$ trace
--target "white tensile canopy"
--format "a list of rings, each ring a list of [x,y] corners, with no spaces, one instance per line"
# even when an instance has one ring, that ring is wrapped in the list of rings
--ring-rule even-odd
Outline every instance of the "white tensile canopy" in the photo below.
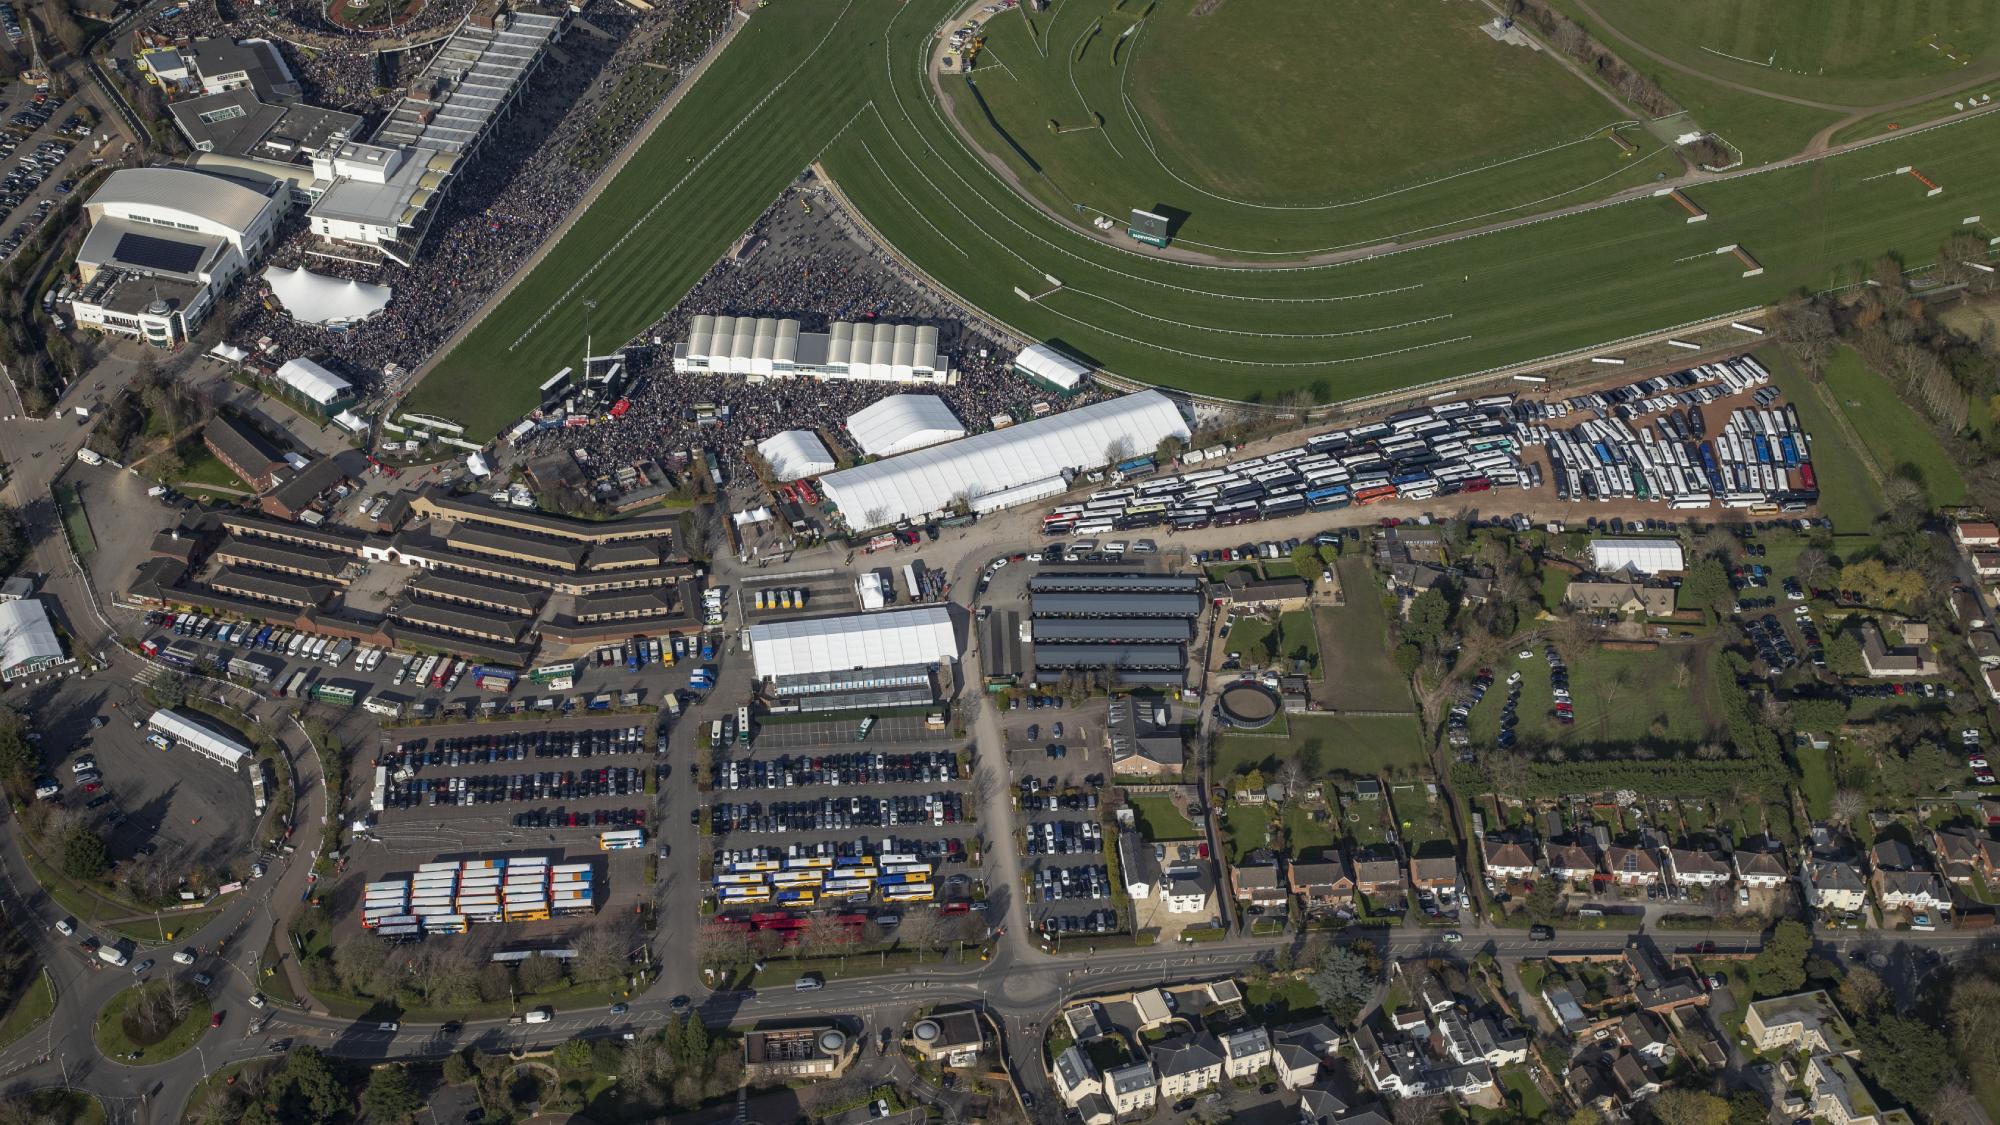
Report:
[[[759,443],[757,448],[778,480],[788,481],[833,471],[837,464],[824,444],[813,431],[797,429],[783,431]]]
[[[846,424],[858,447],[867,455],[879,457],[891,456],[966,436],[966,430],[942,399],[936,395],[898,394],[888,396],[848,417]]]
[[[263,276],[277,298],[295,320],[317,324],[343,324],[361,321],[377,313],[389,303],[392,293],[388,287],[320,275],[303,269],[288,269],[274,266],[266,269]]]

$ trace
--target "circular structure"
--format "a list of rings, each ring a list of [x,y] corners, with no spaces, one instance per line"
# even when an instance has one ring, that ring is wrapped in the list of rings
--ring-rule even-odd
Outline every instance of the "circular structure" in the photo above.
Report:
[[[100,1053],[109,1060],[125,1065],[150,1066],[185,1053],[211,1028],[211,1007],[207,998],[178,982],[154,981],[123,990],[111,997],[97,1016],[93,1039]],[[164,993],[175,988],[187,989],[178,1009],[166,1001]]]
[[[927,1045],[935,1042],[941,1032],[935,1021],[926,1019],[915,1024],[912,1029],[912,1036],[921,1044]]]
[[[819,1041],[820,1048],[829,1055],[838,1054],[845,1048],[845,1034],[839,1031],[830,1029],[821,1035]]]
[[[1275,692],[1257,681],[1243,680],[1225,687],[1218,702],[1218,713],[1228,724],[1239,729],[1258,729],[1268,725],[1276,718],[1281,706],[1281,701]]]

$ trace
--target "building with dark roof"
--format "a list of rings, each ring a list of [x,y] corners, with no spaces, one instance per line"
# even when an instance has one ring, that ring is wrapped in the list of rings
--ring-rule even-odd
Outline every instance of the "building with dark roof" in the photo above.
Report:
[[[549,598],[548,590],[496,581],[475,576],[425,570],[412,579],[408,588],[426,598],[473,606],[498,612],[533,617],[539,613]]]
[[[450,605],[414,597],[403,599],[389,609],[391,621],[425,630],[507,645],[519,645],[533,623],[515,614],[483,610],[461,605]]]
[[[1220,1042],[1211,1033],[1204,1032],[1152,1044],[1149,1053],[1156,1074],[1160,1096],[1167,1099],[1178,1099],[1218,1085],[1221,1080],[1224,1056]]]
[[[352,557],[342,553],[280,541],[234,537],[227,539],[212,552],[212,557],[221,563],[262,569],[337,584],[347,567],[353,564]]]
[[[445,532],[444,540],[448,545],[462,551],[502,558],[530,565],[568,571],[579,568],[588,550],[586,545],[466,523],[450,526]]]
[[[1186,755],[1181,726],[1166,701],[1142,696],[1121,696],[1111,700],[1105,727],[1105,743],[1113,758],[1115,773],[1122,775],[1179,775],[1185,767]]]
[[[362,125],[362,118],[345,112],[296,103],[269,101],[247,86],[170,102],[169,109],[177,126],[195,151],[293,167],[309,172],[312,154],[338,137],[351,135]]]
[[[440,488],[429,489],[411,499],[411,512],[414,518],[478,524],[587,544],[598,545],[653,538],[670,544],[677,532],[679,515],[662,510],[616,520],[600,521],[575,520],[534,512],[496,506],[482,498],[455,496]]]
[[[277,474],[287,469],[288,465],[281,452],[259,433],[241,421],[218,413],[203,429],[202,437],[205,448],[255,491],[264,491],[275,483]]]
[[[268,515],[284,519],[296,520],[329,493],[349,480],[332,458],[321,458],[293,474],[259,500],[259,508]]]
[[[333,587],[328,583],[303,581],[277,572],[231,567],[225,567],[207,582],[211,588],[223,593],[298,609],[306,609],[323,605],[332,595]]]
[[[1311,589],[1305,580],[1295,577],[1255,579],[1245,570],[1230,571],[1224,583],[1225,594],[1233,605],[1288,610],[1304,608]]]

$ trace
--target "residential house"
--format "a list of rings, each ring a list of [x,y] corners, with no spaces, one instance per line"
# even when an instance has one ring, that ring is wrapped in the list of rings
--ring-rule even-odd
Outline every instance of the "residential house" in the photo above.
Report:
[[[1635,1053],[1621,1053],[1610,1063],[1609,1074],[1612,1085],[1626,1105],[1637,1102],[1656,1094],[1662,1087],[1651,1071]]]
[[[1659,883],[1662,875],[1659,862],[1648,849],[1614,845],[1605,851],[1605,867],[1619,886],[1650,886]]]
[[[1662,1020],[1649,1011],[1641,1010],[1627,1014],[1620,1022],[1617,1033],[1620,1040],[1635,1053],[1652,1065],[1661,1066],[1666,1064],[1673,1051],[1672,1035]]]
[[[1772,890],[1782,886],[1789,876],[1785,858],[1781,851],[1746,848],[1735,850],[1732,857],[1738,880],[1745,887],[1751,889]]]
[[[1935,872],[1878,869],[1871,876],[1871,883],[1880,906],[1885,910],[1902,910],[1918,913],[1936,912],[1942,914],[1950,912],[1951,895]]]
[[[1393,592],[1408,597],[1413,597],[1434,588],[1447,579],[1447,572],[1441,568],[1430,564],[1405,562],[1396,564],[1391,568],[1389,585]]]
[[[1528,1039],[1520,1027],[1512,1019],[1498,1020],[1492,1017],[1484,1017],[1471,1024],[1471,1031],[1478,1058],[1494,1068],[1520,1064],[1526,1061],[1528,1053]]]
[[[1443,1091],[1462,1098],[1477,1098],[1496,1085],[1491,1067],[1483,1061],[1475,1061],[1467,1064],[1443,1069],[1436,1083],[1437,1087]]]
[[[1271,1063],[1278,1075],[1281,1084],[1288,1090],[1301,1090],[1317,1080],[1321,1064],[1320,1056],[1302,1043],[1288,1040],[1277,1043],[1272,1050]]]
[[[1694,1005],[1706,1005],[1709,1000],[1708,993],[1690,972],[1674,970],[1666,964],[1649,938],[1640,937],[1627,944],[1624,957],[1636,983],[1633,990],[1635,1000],[1642,1009],[1663,1013]]]
[[[1676,611],[1676,589],[1672,586],[1600,579],[1579,579],[1571,582],[1564,592],[1564,604],[1593,613],[1611,613],[1623,616],[1640,615],[1651,618],[1670,617]]]
[[[1157,1074],[1159,1096],[1169,1100],[1176,1100],[1219,1085],[1223,1072],[1224,1058],[1220,1044],[1212,1034],[1203,1033],[1155,1043],[1149,1050],[1151,1062]]]
[[[1299,1045],[1323,1061],[1331,1063],[1339,1056],[1341,1041],[1340,1033],[1328,1024],[1321,1022],[1315,1022],[1284,1030],[1278,1037],[1280,1042]]]
[[[1073,1108],[1086,1098],[1103,1094],[1103,1082],[1095,1067],[1080,1046],[1072,1044],[1056,1057],[1052,1075],[1057,1092],[1066,1104]]]
[[[1481,841],[1483,866],[1487,876],[1498,882],[1530,879],[1535,872],[1534,860],[1530,849],[1531,845],[1490,836]]]
[[[1670,879],[1676,885],[1687,888],[1709,888],[1725,884],[1730,879],[1730,867],[1724,858],[1716,853],[1701,849],[1668,848],[1666,852],[1666,869]]]
[[[1932,838],[1933,850],[1947,882],[1969,886],[1978,874],[1982,864],[1980,840],[1968,831],[1960,829],[1933,829]]]
[[[1321,859],[1313,860],[1294,860],[1288,864],[1287,872],[1291,891],[1309,912],[1318,912],[1353,906],[1357,883],[1345,859],[1336,851],[1328,850]]]
[[[1571,990],[1560,983],[1553,983],[1544,987],[1541,997],[1564,1030],[1573,1035],[1578,1034],[1590,1027],[1593,1021],[1584,1011]]]
[[[1983,876],[1990,884],[2000,880],[2000,842],[1988,837],[1982,837],[1979,841],[1979,860]]]
[[[1834,1125],[1909,1125],[1911,1118],[1903,1109],[1883,1110],[1862,1082],[1848,1058],[1840,1055],[1825,1055],[1811,1058],[1807,1063],[1803,1083],[1808,1091],[1812,1116]]]
[[[1447,853],[1442,855],[1412,856],[1409,862],[1410,880],[1414,887],[1430,890],[1454,889],[1458,884],[1457,856]]]
[[[1802,1051],[1814,1054],[1858,1054],[1858,1045],[1855,1034],[1824,990],[1816,990],[1751,1002],[1746,1012],[1743,1027],[1744,1034],[1757,1052]]]
[[[1953,540],[1962,548],[1985,548],[2000,547],[2000,526],[1991,521],[1963,521],[1953,524]]]
[[[1150,988],[1134,992],[1130,998],[1135,1014],[1138,1031],[1143,1032],[1168,1024],[1175,1019],[1175,1006],[1167,992],[1161,988]]]
[[[1969,552],[1971,564],[1976,574],[1984,578],[1992,578],[2000,575],[2000,550],[1980,549]]]
[[[1953,587],[1949,595],[1948,604],[1955,618],[1968,630],[1982,630],[1988,623],[1978,597],[1974,592],[1961,585]]]
[[[1903,871],[1929,870],[1929,864],[1911,845],[1899,839],[1890,838],[1878,841],[1869,851],[1868,856],[1871,869]]]
[[[1801,862],[1799,879],[1805,902],[1816,911],[1846,914],[1858,914],[1865,908],[1867,899],[1867,883],[1858,865],[1838,860],[1809,857]]]
[[[1391,852],[1363,853],[1354,863],[1356,890],[1360,893],[1379,900],[1393,899],[1404,894],[1403,868]]]
[[[1913,642],[1890,647],[1886,642],[1880,630],[1873,621],[1865,621],[1861,628],[1862,661],[1866,675],[1877,678],[1927,678],[1938,674],[1938,665],[1927,648]],[[1975,567],[1979,566],[1979,557],[1992,555],[1995,574],[2000,574],[2000,552],[1980,552],[1975,555]]]
[[[1262,1028],[1247,1028],[1220,1037],[1224,1062],[1222,1072],[1227,1078],[1238,1079],[1252,1077],[1273,1061],[1273,1044],[1268,1031]]]
[[[1550,875],[1567,883],[1576,884],[1588,882],[1601,871],[1596,855],[1590,850],[1576,843],[1553,844],[1548,848],[1547,867]]]
[[[1231,866],[1229,872],[1234,898],[1247,906],[1270,909],[1282,909],[1287,905],[1288,889],[1284,884],[1281,871],[1275,861]]]
[[[1602,1116],[1609,1117],[1617,1113],[1619,1106],[1618,1096],[1602,1071],[1597,1067],[1581,1063],[1572,1067],[1566,1076],[1566,1083],[1572,1095],[1580,1105],[1596,1110]]]
[[[1299,1125],[1347,1125],[1347,1104],[1331,1088],[1314,1087],[1301,1090]]]
[[[1970,646],[1979,664],[1983,667],[1991,667],[2000,666],[2000,638],[1992,629],[1978,628],[1967,633]]]
[[[1150,898],[1160,876],[1159,864],[1152,847],[1133,828],[1120,831],[1117,842],[1120,873],[1125,883],[1128,896],[1140,900]]]
[[[1445,1012],[1438,1017],[1433,1035],[1433,1046],[1455,1063],[1463,1064],[1482,1059],[1471,1029],[1471,1020],[1463,1010],[1454,1009]]]
[[[1369,1027],[1365,1025],[1356,1032],[1355,1045],[1360,1056],[1363,1075],[1371,1090],[1400,1097],[1422,1096],[1440,1092],[1444,1074],[1432,1067],[1425,1051],[1410,1039],[1392,1039],[1385,1042]]]
[[[1110,1035],[1115,1029],[1103,1005],[1095,1000],[1069,1007],[1062,1012],[1060,1017],[1073,1043],[1084,1043]]]
[[[1208,912],[1210,895],[1214,888],[1214,880],[1207,867],[1200,865],[1180,865],[1164,870],[1158,890],[1169,914],[1199,914]]]
[[[1122,1117],[1152,1109],[1158,1103],[1159,1091],[1151,1063],[1144,1059],[1105,1072],[1102,1077],[1104,1096],[1117,1116]]]

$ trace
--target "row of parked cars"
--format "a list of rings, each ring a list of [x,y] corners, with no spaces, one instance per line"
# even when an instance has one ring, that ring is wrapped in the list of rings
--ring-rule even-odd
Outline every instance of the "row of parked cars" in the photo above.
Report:
[[[1080,915],[1062,914],[1051,914],[1041,919],[1038,925],[1045,936],[1054,937],[1111,933],[1118,929],[1117,912],[1107,909],[1099,909]]]
[[[532,810],[514,815],[512,823],[515,828],[644,827],[646,813],[641,809],[600,809],[593,811],[568,811],[558,808]]]
[[[728,832],[770,833],[813,830],[840,830],[858,827],[928,824],[935,827],[958,823],[963,819],[962,795],[948,791],[939,793],[885,797],[824,798],[814,801],[772,802],[768,807],[761,802],[721,802],[711,806],[711,829],[718,834]]]
[[[866,838],[841,841],[822,841],[781,845],[761,845],[717,850],[714,854],[716,868],[723,869],[734,863],[755,862],[780,862],[803,859],[832,859],[841,864],[872,862],[872,856],[911,855],[924,859],[963,863],[965,856],[963,841],[957,838],[924,840],[906,839],[890,836],[873,843]]]
[[[949,782],[958,778],[961,770],[954,753],[925,751],[905,754],[855,753],[793,757],[788,755],[769,761],[730,761],[718,771],[718,782],[728,790],[782,788],[821,784],[831,786],[868,784]]]
[[[1104,847],[1101,825],[1095,821],[1064,821],[1046,821],[1028,826],[1025,831],[1027,855],[1043,855],[1102,854]]]
[[[411,778],[389,782],[386,801],[391,807],[460,806],[533,800],[566,799],[629,795],[643,792],[643,778],[636,767],[614,767],[590,770],[440,778]]]
[[[262,651],[297,659],[319,662],[336,668],[353,656],[352,666],[357,672],[375,669],[386,654],[386,650],[334,637],[252,622],[230,622],[190,612],[148,614],[147,621],[152,627],[171,628],[176,636],[249,650]]]
[[[575,758],[644,752],[645,736],[643,727],[634,726],[620,729],[609,728],[547,731],[520,731],[439,739],[433,745],[421,740],[399,744],[393,753],[384,756],[384,764],[420,767],[453,767],[540,758]]]
[[[1108,898],[1110,886],[1106,869],[1103,865],[1044,866],[1034,874],[1034,884],[1042,902],[1102,899]]]

